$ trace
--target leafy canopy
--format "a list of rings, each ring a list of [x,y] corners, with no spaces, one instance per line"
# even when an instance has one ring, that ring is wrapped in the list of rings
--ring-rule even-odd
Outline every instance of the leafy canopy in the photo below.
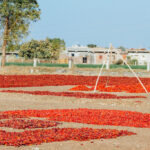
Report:
[[[65,49],[65,44],[64,40],[58,39],[60,38],[56,38],[52,39],[48,38],[47,39],[38,41],[39,40],[32,40],[28,42],[23,43],[20,47],[20,51],[19,54],[20,56],[25,58],[26,59],[34,59],[32,58],[46,59],[57,60],[59,56],[60,52],[60,51]]]
[[[121,49],[122,51],[126,51],[126,48],[122,46],[118,47],[118,49]]]
[[[88,44],[87,47],[92,48],[98,47],[96,46],[98,45],[93,44]]]
[[[13,45],[18,44],[24,37],[28,35],[28,31],[31,20],[32,21],[34,22],[40,19],[40,14],[41,12],[38,5],[37,0],[0,0],[0,23],[1,35],[7,40],[7,44],[6,48],[11,47],[11,49],[13,49]],[[4,31],[6,28],[6,21],[8,22],[7,27],[8,28],[7,35],[3,35]]]

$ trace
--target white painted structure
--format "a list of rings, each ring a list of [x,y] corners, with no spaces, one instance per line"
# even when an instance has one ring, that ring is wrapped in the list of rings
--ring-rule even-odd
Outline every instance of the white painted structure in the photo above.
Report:
[[[68,65],[69,64],[68,66],[70,70],[71,69],[73,65],[73,61],[71,57],[69,57]]]
[[[37,67],[37,59],[35,57],[33,60],[33,67]]]
[[[68,57],[72,57],[74,64],[103,64],[103,61],[107,59],[108,48],[99,47],[91,48],[85,46],[81,46],[75,45],[76,46],[69,47],[66,49]],[[120,59],[120,57],[116,52],[117,50],[120,54],[120,49],[117,49],[113,48],[110,52],[110,64],[114,63],[116,61],[119,59]]]
[[[150,71],[150,59],[147,63],[147,71]]]
[[[138,65],[146,65],[147,63],[150,59],[150,51],[149,50],[145,50],[135,49],[133,50],[128,50],[128,55],[126,56],[129,56],[131,60],[136,59],[138,61]]]
[[[134,75],[137,79],[145,91],[145,93],[149,94],[148,93],[148,92],[146,88],[138,76],[135,72],[130,66],[125,59],[121,56],[118,51],[115,52],[119,55],[120,55],[120,59],[121,58],[125,65],[126,64],[130,70]],[[94,94],[96,91],[98,82],[100,77],[102,73],[103,68],[105,64],[106,63],[106,67],[108,62],[110,61],[108,61],[110,56],[110,53],[109,52],[111,48],[108,50],[107,57],[106,61],[107,59],[107,64],[105,61],[103,61],[103,64],[101,68],[100,67],[100,71],[96,81],[96,82],[94,90]],[[149,63],[150,61],[146,62],[148,63],[147,66],[148,70],[150,68],[149,64],[150,65]],[[109,69],[109,68],[110,67],[106,68]]]

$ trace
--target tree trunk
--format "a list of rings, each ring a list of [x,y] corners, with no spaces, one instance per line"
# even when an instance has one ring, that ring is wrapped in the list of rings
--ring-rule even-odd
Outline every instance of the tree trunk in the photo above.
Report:
[[[8,24],[9,20],[10,19],[6,18],[5,27],[3,36],[3,40],[2,51],[2,55],[1,66],[4,67],[5,66],[6,58],[6,49],[8,38]]]

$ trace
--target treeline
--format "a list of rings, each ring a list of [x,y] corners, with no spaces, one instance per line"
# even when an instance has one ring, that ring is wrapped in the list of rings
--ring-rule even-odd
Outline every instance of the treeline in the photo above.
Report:
[[[59,57],[60,52],[65,49],[65,41],[59,38],[53,38],[55,39],[47,38],[44,40],[32,40],[28,42],[26,42],[22,44],[19,47],[18,45],[19,55],[20,57],[24,57],[26,59],[31,59],[35,58],[44,59],[48,59],[52,61],[53,60],[57,60]]]

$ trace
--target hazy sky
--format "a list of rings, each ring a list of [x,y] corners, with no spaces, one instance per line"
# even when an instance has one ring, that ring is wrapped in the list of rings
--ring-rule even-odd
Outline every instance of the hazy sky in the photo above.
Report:
[[[75,44],[86,45],[91,43],[96,44],[100,46],[109,46],[109,43],[111,43],[116,47],[120,46],[120,45],[124,46],[128,48],[140,48],[144,47],[149,48],[150,46],[150,0],[38,0],[42,12],[41,16],[41,20],[36,23],[32,24],[30,30],[31,32],[28,39],[44,39],[47,37],[53,38],[56,37],[61,38],[65,40],[67,47]]]

